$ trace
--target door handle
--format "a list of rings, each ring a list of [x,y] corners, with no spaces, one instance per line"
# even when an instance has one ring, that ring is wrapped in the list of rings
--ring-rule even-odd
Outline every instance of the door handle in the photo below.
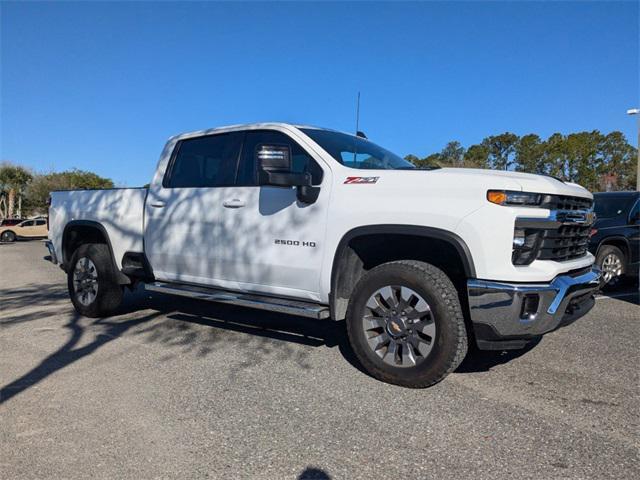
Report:
[[[223,203],[224,207],[229,208],[240,208],[245,206],[245,202],[244,201],[240,199],[234,198],[235,199],[225,200]]]
[[[155,203],[150,203],[150,206],[156,208],[162,208],[166,205],[165,204],[164,202],[153,202]]]

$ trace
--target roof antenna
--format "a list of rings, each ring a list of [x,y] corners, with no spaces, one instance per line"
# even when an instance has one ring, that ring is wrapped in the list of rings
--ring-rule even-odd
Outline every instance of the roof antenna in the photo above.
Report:
[[[356,120],[356,136],[364,138],[367,138],[365,134],[363,132],[359,131],[359,121],[360,101],[360,91],[358,91],[357,98]]]

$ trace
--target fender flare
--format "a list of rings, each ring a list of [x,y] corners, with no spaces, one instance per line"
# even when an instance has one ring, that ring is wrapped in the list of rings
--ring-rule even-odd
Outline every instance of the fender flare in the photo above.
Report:
[[[629,240],[625,236],[621,235],[614,235],[603,238],[599,243],[595,251],[595,255],[596,259],[600,250],[603,246],[607,244],[611,244],[611,242],[619,241],[622,243],[624,243],[626,251],[622,253],[628,256],[631,251]]]
[[[69,233],[72,227],[80,226],[94,228],[100,232],[105,239],[112,261],[114,269],[117,272],[120,279],[120,283],[130,283],[130,279],[122,273],[116,262],[109,235],[104,226],[100,222],[88,220],[72,220],[65,225],[62,236],[61,250],[62,258],[61,268],[66,272],[69,266],[67,261],[71,260],[66,258],[65,253],[65,244],[68,238]]]
[[[331,279],[331,291],[335,292],[337,277],[339,270],[338,265],[349,242],[354,238],[365,235],[378,234],[395,234],[417,236],[445,241],[453,246],[460,256],[463,266],[465,274],[468,278],[476,278],[476,273],[474,263],[470,250],[464,240],[455,233],[445,230],[433,227],[409,225],[383,224],[377,225],[368,225],[354,228],[345,233],[341,239],[336,250],[332,264]]]

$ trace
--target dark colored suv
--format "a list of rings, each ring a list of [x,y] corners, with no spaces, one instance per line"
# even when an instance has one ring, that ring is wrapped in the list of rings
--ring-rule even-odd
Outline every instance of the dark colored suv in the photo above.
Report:
[[[596,263],[603,269],[604,288],[612,289],[616,287],[625,276],[638,276],[640,257],[640,192],[604,192],[606,193],[594,193],[596,221],[591,232],[589,249],[596,257]]]

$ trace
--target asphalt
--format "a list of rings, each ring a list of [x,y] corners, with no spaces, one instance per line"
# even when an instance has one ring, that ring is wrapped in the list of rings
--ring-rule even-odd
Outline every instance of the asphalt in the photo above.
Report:
[[[100,320],[77,317],[67,297],[65,276],[59,268],[43,260],[46,253],[42,241],[0,244],[0,479],[84,478],[103,479],[189,478],[334,479],[377,478],[599,478],[640,478],[640,352],[640,310],[637,295],[599,299],[591,313],[568,327],[549,334],[534,348],[514,353],[472,354],[454,374],[428,390],[410,390],[382,383],[362,373],[347,345],[343,323],[315,321],[235,307],[173,298],[141,290],[127,294],[121,314]]]

